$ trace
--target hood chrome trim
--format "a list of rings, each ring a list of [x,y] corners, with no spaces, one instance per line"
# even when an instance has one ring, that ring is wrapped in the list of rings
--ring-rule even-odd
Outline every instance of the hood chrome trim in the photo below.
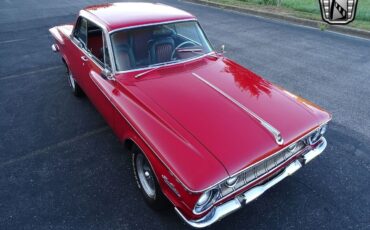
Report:
[[[251,116],[261,123],[260,124],[266,129],[266,130],[272,134],[274,138],[276,143],[279,145],[283,145],[284,141],[282,137],[280,132],[270,124],[256,114],[245,106],[217,87],[203,78],[194,72],[191,74],[212,88],[225,97],[232,102],[241,109],[248,113]]]

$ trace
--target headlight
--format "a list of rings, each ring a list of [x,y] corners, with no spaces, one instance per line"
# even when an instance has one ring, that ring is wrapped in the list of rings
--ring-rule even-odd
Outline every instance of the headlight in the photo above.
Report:
[[[308,144],[313,145],[316,143],[317,143],[317,142],[320,138],[321,136],[319,128],[318,130],[314,131],[308,138]]]
[[[300,140],[290,145],[287,149],[290,153],[288,154],[290,155],[294,154],[298,152],[304,148],[305,148],[306,145],[304,141]]]
[[[323,134],[326,132],[327,128],[327,124],[325,124],[320,127],[320,128],[315,131],[309,136],[307,140],[308,140],[308,144],[313,145],[317,143],[317,141],[319,141]]]
[[[298,143],[294,143],[288,147],[288,150],[289,152],[293,152],[293,154],[296,150],[298,145],[296,144]]]
[[[210,191],[206,191],[208,192],[204,192],[200,197],[197,203],[198,206],[202,206],[209,201],[209,200],[211,193]]]
[[[239,177],[235,176],[233,177],[232,177],[226,180],[226,185],[227,187],[231,187],[235,186],[236,182],[237,182],[238,178]]]
[[[217,189],[212,189],[203,193],[199,198],[194,208],[194,211],[192,211],[196,214],[200,214],[210,208],[217,199],[219,192]]]

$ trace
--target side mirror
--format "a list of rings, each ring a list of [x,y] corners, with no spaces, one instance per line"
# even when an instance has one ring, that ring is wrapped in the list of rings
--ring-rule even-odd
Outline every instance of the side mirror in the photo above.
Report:
[[[104,79],[111,80],[113,80],[114,82],[115,79],[112,73],[109,69],[106,68],[102,70],[101,75]]]
[[[220,50],[222,54],[225,53],[225,45],[223,43],[221,46],[221,50]]]

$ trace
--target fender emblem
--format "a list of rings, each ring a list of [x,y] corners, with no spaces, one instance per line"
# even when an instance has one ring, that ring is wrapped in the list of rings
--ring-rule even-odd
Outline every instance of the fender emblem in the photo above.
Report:
[[[165,175],[162,175],[162,177],[164,181],[173,192],[179,197],[181,197],[180,193],[178,192],[173,183],[171,183]]]

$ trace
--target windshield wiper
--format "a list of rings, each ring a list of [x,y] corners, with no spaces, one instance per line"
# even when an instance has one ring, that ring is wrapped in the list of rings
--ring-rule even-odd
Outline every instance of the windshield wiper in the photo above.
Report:
[[[203,49],[195,48],[186,48],[182,49],[178,49],[177,52],[192,52],[197,53],[195,52],[200,52],[204,53]]]
[[[170,64],[178,62],[178,60],[171,60],[173,61],[169,61],[160,63],[153,64],[148,66],[150,67],[154,67],[163,66],[167,64]]]
[[[142,72],[134,76],[136,79],[144,75],[157,69],[162,66],[157,66],[144,72]]]
[[[161,67],[166,66],[164,65],[169,64],[177,62],[177,60],[173,60],[175,61],[171,61],[160,63],[149,65],[149,67],[153,67],[153,68],[148,70],[144,72],[142,72],[134,76],[136,79],[142,77],[143,75],[147,75],[146,74],[158,69]]]

